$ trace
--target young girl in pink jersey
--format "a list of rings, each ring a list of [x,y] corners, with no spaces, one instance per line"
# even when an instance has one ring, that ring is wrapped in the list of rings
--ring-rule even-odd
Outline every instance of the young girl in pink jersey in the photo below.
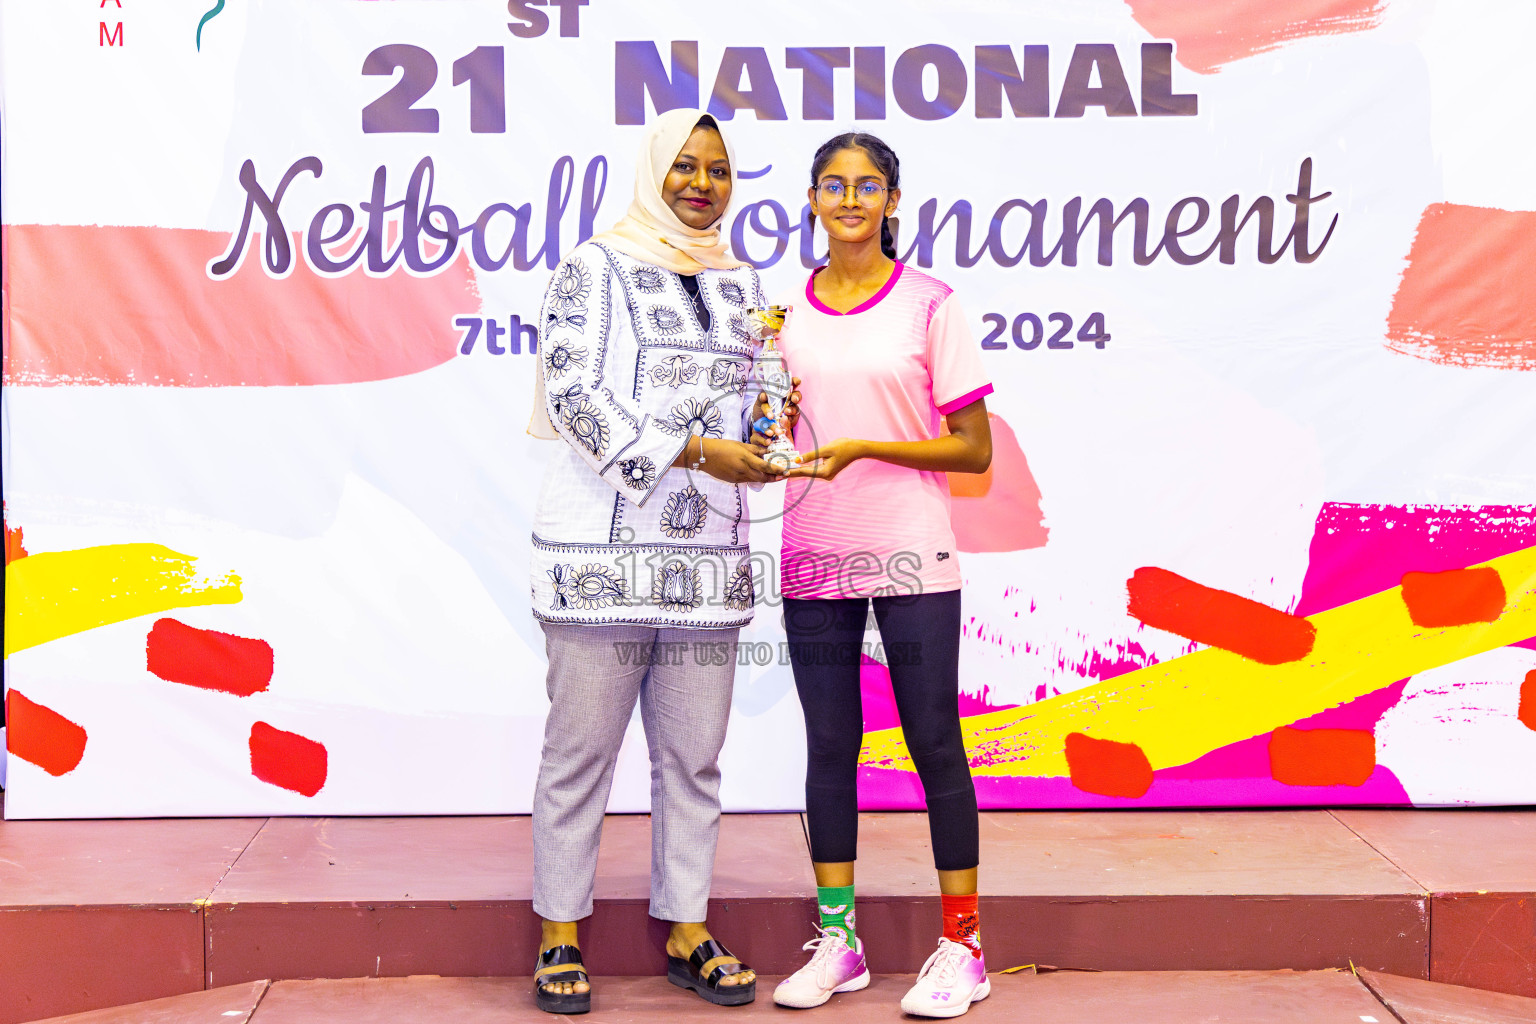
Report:
[[[976,799],[957,712],[961,585],[946,473],[983,473],[991,461],[991,440],[984,398],[992,390],[964,316],[948,285],[897,261],[887,220],[899,201],[899,163],[893,151],[873,135],[849,132],[824,143],[813,160],[809,198],[830,242],[829,263],[814,270],[803,291],[785,299],[794,307],[779,340],[788,365],[800,380],[799,417],[792,428],[805,463],[788,474],[782,577],[790,655],[808,733],[807,818],[821,917],[811,961],[777,987],[775,1001],[794,1008],[821,1005],[834,993],[864,988],[870,981],[853,911],[857,833],[856,765],[862,742],[860,651],[871,603],[885,649],[903,732],[924,789],[943,909],[944,935],[900,1007],[909,1014],[956,1017],[989,993],[977,919],[978,824]]]

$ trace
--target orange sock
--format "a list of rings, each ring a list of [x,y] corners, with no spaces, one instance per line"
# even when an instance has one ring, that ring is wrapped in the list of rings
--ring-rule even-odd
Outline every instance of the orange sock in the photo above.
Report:
[[[974,957],[980,958],[982,954],[979,927],[978,900],[976,893],[965,895],[953,895],[941,894],[942,913],[944,925],[944,937],[968,947]]]

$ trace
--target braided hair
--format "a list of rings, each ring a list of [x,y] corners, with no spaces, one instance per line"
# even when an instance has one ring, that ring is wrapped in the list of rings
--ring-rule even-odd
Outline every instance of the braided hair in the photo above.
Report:
[[[899,161],[894,151],[878,137],[864,132],[848,132],[833,137],[819,147],[814,156],[811,168],[811,186],[815,187],[821,174],[837,153],[849,149],[863,150],[886,179],[887,189],[892,190],[899,188]],[[896,249],[888,218],[881,216],[881,249],[884,255],[892,260],[896,259]],[[814,226],[814,212],[811,220]]]

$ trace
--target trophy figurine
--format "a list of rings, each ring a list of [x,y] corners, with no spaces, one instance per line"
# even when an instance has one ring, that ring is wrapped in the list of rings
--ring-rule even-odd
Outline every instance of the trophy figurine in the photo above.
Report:
[[[781,422],[784,408],[792,389],[792,379],[782,354],[776,347],[775,341],[791,308],[785,304],[750,308],[746,311],[745,324],[750,335],[761,344],[754,358],[749,385],[767,396],[770,419],[774,421],[772,438],[763,458],[770,465],[785,471],[800,464],[802,459],[792,440],[782,432]]]

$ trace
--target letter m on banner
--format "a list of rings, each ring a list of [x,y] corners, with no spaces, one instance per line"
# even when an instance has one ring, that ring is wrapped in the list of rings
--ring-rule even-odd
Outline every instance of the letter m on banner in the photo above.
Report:
[[[99,46],[114,47],[124,45],[123,22],[119,22],[114,30],[109,31],[106,22],[101,22],[99,30]]]

